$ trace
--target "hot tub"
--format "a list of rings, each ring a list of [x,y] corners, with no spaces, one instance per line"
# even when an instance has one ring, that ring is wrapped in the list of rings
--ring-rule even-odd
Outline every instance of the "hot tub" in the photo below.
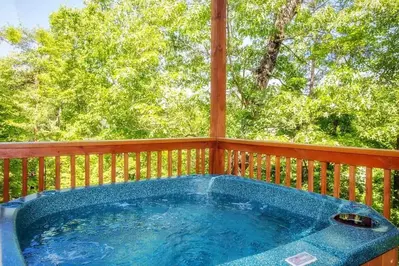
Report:
[[[153,180],[60,191],[48,191],[23,198],[1,205],[0,225],[1,261],[4,265],[82,265],[113,265],[289,265],[299,253],[304,260],[312,261],[310,265],[360,265],[398,246],[399,242],[399,230],[386,219],[369,207],[348,201],[239,177],[226,175],[195,175],[175,178]],[[338,214],[369,218],[372,223],[369,228],[346,224],[336,220]]]

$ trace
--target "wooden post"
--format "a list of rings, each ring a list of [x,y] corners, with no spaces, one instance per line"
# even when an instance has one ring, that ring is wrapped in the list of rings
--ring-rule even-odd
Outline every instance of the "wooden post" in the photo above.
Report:
[[[223,138],[226,134],[226,0],[212,0],[211,3],[211,86],[210,127],[210,136],[216,138]],[[212,150],[213,156],[211,156],[213,159],[211,170],[211,174],[222,174],[224,171],[224,151],[216,146]]]

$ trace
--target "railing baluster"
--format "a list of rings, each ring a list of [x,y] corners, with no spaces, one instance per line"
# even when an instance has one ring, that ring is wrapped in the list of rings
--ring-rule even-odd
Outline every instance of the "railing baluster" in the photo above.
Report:
[[[275,158],[275,182],[276,184],[280,184],[281,180],[280,175],[281,168],[280,170],[280,158],[281,157],[277,156]]]
[[[172,175],[172,151],[170,150],[168,150],[168,177],[171,177]]]
[[[60,177],[60,156],[56,156],[55,159],[55,188],[56,190],[60,190],[61,186],[60,187],[61,182]]]
[[[309,162],[308,160],[308,191],[313,192],[314,190],[314,161],[310,160]]]
[[[297,159],[296,161],[297,165],[296,170],[296,188],[298,189],[302,189],[302,166],[303,160],[301,159]]]
[[[38,188],[39,192],[40,192],[44,191],[45,187],[44,182],[44,157],[39,157],[39,173]]]
[[[70,158],[70,181],[71,187],[73,190],[76,186],[76,168],[75,163],[76,165],[76,159],[75,155],[71,155]]]
[[[238,162],[239,164],[238,155],[238,151],[236,150],[234,150],[234,170],[233,174],[236,175],[238,175]]]
[[[372,168],[367,167],[366,170],[366,197],[365,201],[366,205],[371,206],[372,204]]]
[[[111,183],[115,183],[116,181],[116,154],[113,153],[111,156]]]
[[[201,149],[201,172],[204,176],[205,172],[205,149]]]
[[[151,153],[149,150],[147,153],[147,179],[150,179],[151,177]]]
[[[261,177],[262,165],[262,154],[258,153],[257,156],[257,180],[261,180],[262,176]]]
[[[271,155],[266,155],[266,180],[267,182],[271,182]]]
[[[127,182],[129,179],[129,155],[128,153],[124,153],[124,182]]]
[[[28,171],[28,160],[27,158],[23,158],[22,161],[22,196],[26,196],[27,195]]]
[[[242,151],[241,152],[241,176],[244,177],[245,177],[246,167],[246,152]]]
[[[351,165],[349,168],[349,200],[354,201],[355,201],[356,195],[356,182],[355,178],[356,174],[356,167]]]
[[[85,156],[85,187],[90,186],[90,157],[87,153]]]
[[[4,159],[4,165],[3,172],[4,176],[3,183],[3,200],[4,202],[8,202],[10,200],[9,187],[9,181],[10,183],[9,175],[10,177],[9,171],[10,167],[10,163],[9,159]]]
[[[141,177],[141,157],[140,159],[141,155],[140,152],[136,152],[136,181],[139,181]]]
[[[249,155],[249,177],[252,179],[254,176],[254,157],[252,151]]]
[[[232,151],[230,150],[228,150],[227,155],[227,174],[229,174],[229,176],[232,172],[231,166],[232,162],[231,158],[232,154]]]
[[[321,193],[322,195],[326,195],[327,193],[327,163],[325,162],[321,162]]]
[[[191,149],[187,149],[187,174],[190,175],[191,173]]]
[[[391,170],[385,169],[384,170],[384,205],[383,210],[384,216],[388,219],[392,218],[391,217]]]
[[[178,165],[177,172],[177,176],[181,176],[182,174],[182,150],[179,149],[178,152]]]
[[[334,197],[339,198],[340,198],[340,176],[341,168],[340,164],[336,163],[335,162],[334,169]]]
[[[291,185],[291,159],[290,157],[286,157],[286,168],[285,185],[288,187],[292,186]]]
[[[157,154],[157,176],[159,179],[162,175],[162,151],[158,151]]]
[[[103,185],[103,154],[99,154],[98,157],[98,175],[99,185]]]

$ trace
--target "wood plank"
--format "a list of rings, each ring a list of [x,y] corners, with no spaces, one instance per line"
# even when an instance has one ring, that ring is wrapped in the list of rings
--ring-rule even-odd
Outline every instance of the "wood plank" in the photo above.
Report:
[[[356,167],[352,165],[350,166],[349,167],[349,200],[354,201],[355,201],[356,197]]]
[[[116,181],[116,154],[112,154],[111,157],[111,183],[115,183]]]
[[[254,157],[253,153],[250,153],[249,156],[249,176],[251,179],[254,178]]]
[[[271,182],[271,155],[266,155],[266,180],[267,182]]]
[[[158,178],[162,177],[162,151],[158,151],[157,154],[157,176]]]
[[[327,163],[325,162],[321,162],[321,193],[322,195],[326,195],[327,193]]]
[[[216,148],[216,142],[214,138],[187,138],[185,139],[164,139],[142,140],[120,141],[101,141],[79,142],[43,142],[27,143],[23,144],[19,143],[8,143],[4,144],[0,143],[0,159],[9,158],[20,158],[38,157],[61,156],[80,155],[91,154],[116,154],[128,152],[131,153],[153,151],[173,150],[184,149],[199,149]]]
[[[302,168],[303,160],[301,159],[297,159],[296,162],[297,163],[296,170],[296,188],[298,189],[302,189]]]
[[[200,150],[198,149],[196,149],[196,174],[199,174],[200,172]]]
[[[278,156],[276,156],[275,161],[275,182],[276,184],[280,184],[281,182],[281,174],[280,157]]]
[[[99,154],[98,157],[98,179],[99,185],[103,185],[103,154]]]
[[[341,165],[337,163],[335,163],[334,168],[334,189],[333,194],[334,192],[334,197],[339,198],[340,198],[340,181]]]
[[[240,140],[233,140],[224,138],[220,138],[218,141],[219,148],[225,149],[240,150],[248,152],[272,154],[276,156],[281,156],[295,158],[300,158],[308,160],[321,161],[352,165],[365,166],[386,169],[399,169],[399,151],[354,148],[334,147],[286,143],[274,142],[268,142]]]
[[[8,202],[10,199],[10,193],[9,188],[10,188],[9,184],[10,180],[10,160],[8,159],[4,159],[3,174],[4,175],[3,180],[3,202]]]
[[[26,196],[27,195],[28,187],[28,160],[27,158],[23,158],[22,161],[22,196]]]
[[[384,254],[382,260],[383,260],[382,265],[385,266],[397,266],[398,264],[398,248],[396,248]]]
[[[136,181],[139,181],[141,178],[141,154],[140,152],[136,152]]]
[[[285,181],[285,185],[288,187],[292,186],[291,185],[291,159],[290,157],[286,157],[286,168],[285,173],[286,171]]]
[[[314,161],[310,160],[312,161],[308,161],[308,190],[309,192],[313,192],[314,190]]]
[[[372,204],[372,196],[373,198],[372,191],[372,168],[367,167],[366,170],[366,193],[365,204],[369,206],[373,205]]]
[[[151,165],[151,153],[149,150],[147,153],[147,159],[146,157],[147,161],[147,179],[150,179],[152,174],[150,173],[152,172]]]
[[[75,155],[71,155],[70,158],[70,181],[71,187],[73,190],[76,186],[76,159]]]
[[[55,188],[56,190],[60,190],[61,186],[60,169],[61,169],[60,156],[56,156],[55,159]]]
[[[232,174],[232,152],[233,151],[229,150],[227,152],[227,170],[226,174],[230,174],[228,175]]]
[[[188,149],[187,152],[187,174],[190,175],[191,173],[191,149]]]
[[[226,82],[227,78],[226,71],[226,19],[227,14],[226,0],[212,0],[211,3],[211,83],[210,116],[210,137],[225,137],[226,131]]]
[[[234,150],[234,167],[233,174],[237,176],[238,174],[238,168],[239,160],[238,155],[239,157],[238,152],[238,150]]]
[[[246,167],[246,153],[242,151],[241,152],[241,166],[240,173],[242,177],[245,177]]]
[[[385,218],[387,218],[389,221],[391,217],[391,171],[389,170],[384,170],[384,211],[383,211]]]
[[[205,149],[201,149],[201,172],[204,176],[205,172]]]
[[[44,161],[45,163],[44,157],[39,157],[39,173],[38,188],[39,192],[40,192],[44,191],[45,187],[44,180]]]
[[[262,154],[257,154],[257,179],[260,180],[262,179],[261,172],[262,174]]]
[[[85,156],[85,185],[86,187],[90,186],[90,157],[87,153]]]
[[[124,153],[124,182],[128,182],[129,178],[129,153]]]
[[[178,150],[178,163],[177,172],[177,176],[181,176],[182,174],[182,150]]]
[[[170,150],[168,150],[168,177],[171,177],[172,175],[172,151]]]

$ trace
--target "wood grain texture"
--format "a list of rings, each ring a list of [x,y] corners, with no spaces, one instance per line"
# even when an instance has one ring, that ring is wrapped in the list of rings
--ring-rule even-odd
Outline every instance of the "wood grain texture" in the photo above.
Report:
[[[356,167],[351,165],[350,167],[349,165],[349,200],[354,201],[355,201],[356,197]]]
[[[257,180],[261,180],[262,178],[262,154],[257,154]]]
[[[60,190],[61,186],[61,169],[60,156],[56,156],[55,159],[55,188],[56,190]]]
[[[128,153],[124,153],[124,182],[127,182],[129,179],[129,155]]]
[[[334,192],[333,190],[334,197],[339,198],[340,198],[340,183],[341,165],[337,163],[334,166]]]
[[[158,178],[162,177],[162,151],[158,151],[157,154],[157,176]]]
[[[321,178],[321,193],[322,195],[326,195],[327,193],[327,163],[325,162],[321,162],[321,174],[320,172]]]
[[[296,188],[298,189],[302,189],[302,166],[303,160],[301,159],[297,159],[296,162],[297,166],[296,167]]]
[[[240,175],[243,177],[245,177],[246,171],[246,153],[242,151],[240,152],[241,154],[241,160]]]
[[[360,266],[397,266],[398,264],[398,248],[395,248],[363,264]]]
[[[254,178],[254,157],[253,153],[250,153],[249,156],[249,176],[251,179]]]
[[[10,160],[8,159],[4,159],[3,174],[3,200],[4,202],[8,202],[10,199],[9,187],[10,177]]]
[[[387,217],[388,221],[391,217],[391,171],[389,170],[384,170],[384,208],[383,213],[386,219]]]
[[[147,173],[146,178],[149,179],[150,179],[152,174],[151,163],[151,152],[148,151],[147,154],[146,158],[147,162]]]
[[[313,192],[314,190],[314,161],[310,160],[309,162],[308,160],[308,190],[309,192]]]
[[[236,150],[234,150],[234,162],[233,173],[234,175],[238,175],[238,171],[239,167],[238,168],[239,164],[238,166],[239,162],[239,158],[238,151]]]
[[[177,172],[177,176],[181,176],[182,174],[182,150],[178,150],[178,163]]]
[[[266,155],[266,181],[269,182],[271,181],[271,155]]]
[[[290,157],[286,157],[286,161],[285,178],[285,185],[288,187],[292,186],[291,185],[291,159]]]

